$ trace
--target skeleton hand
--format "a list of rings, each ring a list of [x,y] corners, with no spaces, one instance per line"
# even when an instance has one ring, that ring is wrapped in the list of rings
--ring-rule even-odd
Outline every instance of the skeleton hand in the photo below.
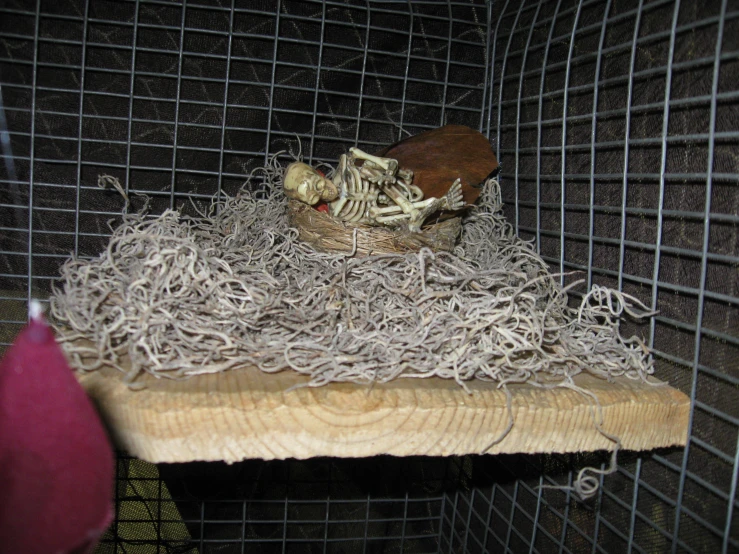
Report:
[[[463,199],[461,184],[461,181],[458,177],[454,182],[447,193],[442,199],[440,209],[454,211],[461,209],[466,205]]]

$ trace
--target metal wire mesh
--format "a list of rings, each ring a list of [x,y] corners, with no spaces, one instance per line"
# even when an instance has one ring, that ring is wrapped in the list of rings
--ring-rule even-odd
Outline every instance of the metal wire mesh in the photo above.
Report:
[[[212,196],[237,191],[248,173],[277,151],[297,148],[297,136],[308,162],[331,161],[353,144],[370,149],[445,123],[465,124],[488,133],[498,153],[508,216],[522,237],[530,239],[555,270],[581,270],[590,282],[620,288],[661,311],[648,325],[623,324],[646,338],[656,352],[658,374],[691,396],[694,405],[689,446],[645,455],[621,455],[618,473],[602,479],[602,492],[592,503],[579,504],[569,494],[537,486],[572,482],[574,467],[606,461],[597,455],[469,457],[459,460],[362,460],[365,477],[341,461],[246,463],[232,468],[205,466],[131,469],[131,460],[119,460],[118,519],[103,547],[112,552],[242,552],[258,545],[261,551],[372,552],[550,552],[739,552],[737,497],[739,466],[739,243],[739,6],[735,0],[689,2],[685,0],[417,1],[308,1],[6,0],[0,4],[0,137],[5,163],[0,163],[0,341],[8,345],[25,320],[27,298],[45,296],[67,255],[94,256],[103,248],[124,201],[96,186],[98,173],[116,175],[128,191],[151,195],[155,211],[207,202]],[[178,521],[185,525],[187,539],[170,539]]]
[[[444,492],[460,483],[459,464],[457,459],[380,457],[360,460],[320,459],[299,462],[293,460],[273,462],[250,461],[228,466],[221,464],[152,465],[122,456],[119,460],[118,508],[116,521],[99,546],[98,552],[172,552],[294,552],[434,552],[438,547]]]
[[[187,204],[187,198],[207,200],[223,191],[236,192],[251,169],[263,165],[269,155],[289,147],[297,152],[299,136],[307,161],[335,160],[348,144],[385,145],[405,134],[451,122],[479,127],[485,87],[486,5],[422,3],[412,5],[282,1],[275,6],[273,2],[116,2],[72,0],[50,3],[16,0],[3,3],[3,94],[17,176],[0,204],[4,235],[2,247],[4,289],[45,290],[69,251],[85,257],[99,252],[108,234],[107,220],[118,216],[123,200],[95,187],[98,173],[116,175],[129,192],[143,192],[153,197],[155,211]]]
[[[536,488],[541,484],[571,484],[573,467],[599,458],[503,457],[496,461],[506,469],[511,485],[496,483],[455,498],[457,508],[448,524],[466,551],[484,551],[489,548],[518,551],[621,552],[723,552],[739,550],[736,504],[739,409],[737,391],[739,259],[739,187],[737,86],[739,50],[734,30],[739,27],[737,3],[654,1],[559,2],[498,2],[492,20],[493,91],[487,123],[509,178],[504,181],[509,216],[522,236],[533,240],[544,257],[559,271],[580,270],[592,281],[626,290],[661,312],[647,327],[631,329],[644,335],[656,352],[658,374],[689,394],[694,403],[688,448],[643,456],[621,457],[617,474],[602,478],[603,491],[593,506],[577,504],[566,493]],[[464,521],[490,516],[505,523],[488,525],[472,538]]]

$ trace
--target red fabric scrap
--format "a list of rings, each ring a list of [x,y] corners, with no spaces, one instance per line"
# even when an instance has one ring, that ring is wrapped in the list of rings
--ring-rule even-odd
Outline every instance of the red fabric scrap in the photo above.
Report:
[[[105,430],[91,401],[75,378],[50,328],[39,315],[23,330],[0,362],[0,552],[32,554],[90,554],[113,518],[114,454]]]

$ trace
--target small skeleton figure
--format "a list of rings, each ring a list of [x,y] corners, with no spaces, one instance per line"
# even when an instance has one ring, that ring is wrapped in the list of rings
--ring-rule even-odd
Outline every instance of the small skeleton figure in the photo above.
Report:
[[[330,215],[347,222],[395,227],[406,226],[411,232],[418,232],[427,217],[438,210],[458,210],[464,207],[460,179],[456,179],[447,193],[441,198],[423,198],[422,190],[412,184],[413,174],[410,170],[399,169],[397,160],[374,156],[352,147],[349,155],[343,154],[340,158],[338,167],[331,181],[308,165],[300,162],[291,163],[286,172],[284,182],[285,193],[289,197],[313,205],[322,200],[329,203]],[[363,162],[361,166],[355,166],[358,159]]]

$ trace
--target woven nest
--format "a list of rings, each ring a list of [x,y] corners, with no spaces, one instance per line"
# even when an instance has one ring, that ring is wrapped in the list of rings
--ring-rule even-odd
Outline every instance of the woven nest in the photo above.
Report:
[[[414,233],[406,230],[371,226],[344,222],[298,201],[290,200],[288,204],[288,215],[290,224],[298,230],[300,239],[318,251],[330,253],[353,253],[356,247],[355,255],[361,257],[373,254],[385,254],[417,252],[424,248],[439,251],[452,252],[461,232],[461,218],[456,217],[423,226],[421,232]]]

